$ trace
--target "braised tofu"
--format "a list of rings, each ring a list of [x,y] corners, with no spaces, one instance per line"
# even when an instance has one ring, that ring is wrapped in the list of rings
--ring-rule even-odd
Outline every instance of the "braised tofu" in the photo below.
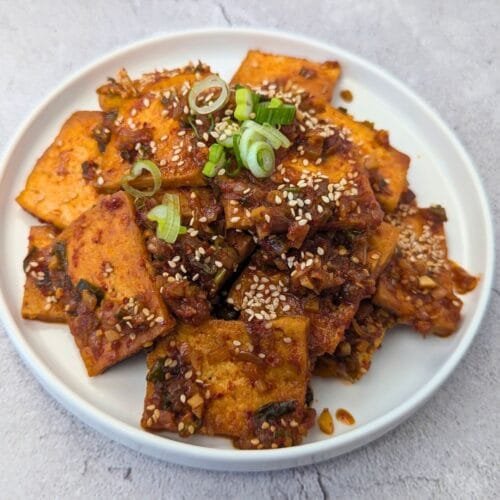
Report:
[[[118,362],[148,346],[156,339],[167,334],[174,327],[174,321],[162,300],[154,280],[153,272],[143,240],[141,231],[136,222],[136,213],[130,197],[124,192],[102,197],[94,208],[84,213],[56,239],[66,244],[67,272],[73,286],[73,294],[67,308],[67,320],[90,376],[96,375]]]
[[[242,84],[258,89],[262,88],[269,89],[278,88],[285,92],[291,89],[306,92],[312,96],[329,101],[331,100],[334,87],[340,76],[341,68],[337,61],[328,61],[320,63],[304,59],[289,56],[270,54],[255,50],[250,50],[232,79],[232,84]]]
[[[251,264],[244,270],[231,288],[227,302],[241,313],[243,321],[268,320],[285,315],[305,315],[311,320],[311,328],[309,342],[310,354],[314,358],[325,353],[333,353],[343,338],[346,328],[350,325],[361,301],[374,293],[376,280],[390,259],[397,245],[398,231],[389,224],[384,223],[371,233],[357,235],[351,232],[337,232],[333,235],[318,234],[306,240],[300,250],[292,249],[285,239],[274,236],[266,238],[261,244],[260,250],[254,254]]]
[[[305,403],[310,370],[307,349],[308,319],[300,317],[279,318],[269,323],[249,325],[239,321],[211,320],[197,327],[180,324],[174,337],[162,340],[148,356],[148,380],[142,426],[150,431],[167,430],[177,432],[183,437],[196,433],[230,436],[238,448],[275,448],[299,444],[314,420],[314,411],[308,408]]]
[[[116,78],[109,78],[108,82],[97,89],[100,107],[106,112],[117,111],[124,105],[134,99],[143,96],[146,92],[153,91],[162,91],[181,88],[186,81],[191,83],[204,77],[210,74],[209,67],[201,63],[195,65],[189,64],[185,67],[168,70],[166,69],[145,74],[137,79],[132,79],[126,70],[123,67],[117,74]]]
[[[344,158],[334,155],[326,157],[319,166],[304,164],[299,154],[292,153],[285,157],[274,175],[266,180],[256,179],[247,172],[235,179],[224,175],[217,177],[216,181],[221,193],[221,201],[225,212],[226,228],[239,230],[254,229],[260,241],[271,234],[284,234],[295,248],[299,248],[307,237],[311,237],[316,231],[341,229],[350,230],[366,230],[376,228],[382,221],[383,213],[375,197],[364,169]]]
[[[376,130],[371,122],[358,122],[345,112],[328,105],[322,106],[318,104],[319,109],[324,108],[316,116],[319,120],[324,120],[341,130],[343,135],[353,144],[353,148],[362,164],[367,170],[376,198],[386,212],[392,212],[396,209],[402,195],[408,189],[407,172],[409,167],[410,159],[407,155],[397,150],[390,144],[388,131],[382,130]]]
[[[360,306],[350,326],[346,331],[343,339],[339,344],[333,354],[326,354],[315,361],[314,374],[324,377],[337,377],[352,382],[359,380],[370,368],[373,356],[381,345],[386,332],[395,324],[395,318],[388,312],[381,308],[374,306],[367,299]]]
[[[396,315],[399,322],[412,325],[415,329],[423,333],[433,333],[443,336],[453,333],[459,325],[462,302],[453,292],[454,286],[453,277],[447,255],[447,247],[444,226],[446,215],[441,206],[424,209],[411,205],[402,205],[394,215],[388,219],[400,230],[397,251],[385,271],[381,275],[373,302]]]
[[[112,104],[106,101],[104,107],[117,106],[116,117],[112,128],[110,141],[103,156],[100,188],[106,192],[113,192],[120,188],[121,180],[129,171],[134,162],[139,158],[152,160],[160,169],[162,182],[165,187],[202,186],[206,182],[201,172],[208,155],[207,143],[208,137],[209,119],[202,117],[195,118],[190,113],[188,105],[188,94],[193,84],[203,76],[208,75],[208,69],[202,71],[190,70],[152,74],[151,81],[133,86],[134,90],[122,91],[126,98],[120,98],[118,103]],[[130,183],[138,189],[152,186],[152,177],[145,173]]]
[[[57,259],[57,249],[54,249],[54,244],[58,231],[52,226],[31,226],[29,237],[28,253],[24,261],[24,269],[26,276],[22,307],[22,316],[26,319],[38,320],[48,322],[65,323],[64,305],[60,300],[62,296],[62,289],[58,289],[51,273],[53,259]]]
[[[170,190],[169,194],[178,196],[181,214],[181,222],[186,228],[186,233],[179,235],[174,243],[168,243],[156,236],[156,222],[147,220],[147,213],[164,195],[158,195],[156,200],[148,200],[139,210],[139,217],[147,249],[150,255],[157,282],[163,298],[175,316],[183,321],[198,325],[208,319],[212,308],[211,302],[215,300],[218,292],[223,285],[239,268],[240,263],[248,257],[255,246],[251,235],[233,230],[225,230],[222,211],[212,190],[208,188]]]
[[[95,133],[102,127],[103,119],[103,113],[95,111],[78,111],[67,120],[53,142],[38,160],[28,178],[25,188],[17,197],[17,202],[26,210],[39,219],[52,224],[59,228],[65,228],[82,213],[93,206],[99,197],[95,186],[101,164],[101,153]]]

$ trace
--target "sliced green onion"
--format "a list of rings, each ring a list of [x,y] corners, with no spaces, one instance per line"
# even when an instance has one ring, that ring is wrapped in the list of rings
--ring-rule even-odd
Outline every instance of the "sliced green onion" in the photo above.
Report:
[[[155,163],[149,160],[140,160],[135,162],[129,173],[122,178],[121,185],[124,190],[136,198],[153,196],[161,187],[161,172]],[[149,190],[143,191],[137,189],[129,185],[129,182],[135,180],[142,174],[143,170],[149,171],[153,179],[153,188]]]
[[[236,162],[228,162],[228,163],[225,168],[226,174],[230,177],[236,177],[240,172],[242,168],[242,165],[237,162],[237,159]]]
[[[289,104],[283,104],[277,105],[276,101],[279,101],[279,99],[273,102],[274,97],[270,102],[262,102],[258,104],[255,110],[255,121],[261,124],[268,123],[271,125],[287,125],[293,123],[296,111],[296,106]]]
[[[252,127],[247,127],[243,132],[239,141],[238,148],[239,146],[239,152],[242,162],[245,167],[249,167],[246,160],[250,146],[255,142],[260,141],[264,141],[267,139]]]
[[[282,147],[287,148],[291,146],[291,142],[285,135],[275,128],[268,123],[261,124],[254,122],[256,121],[248,120],[242,123],[242,130],[250,129],[258,133],[266,139],[271,145],[275,149]]]
[[[233,135],[240,133],[240,127],[238,123],[229,120],[225,120],[220,122],[215,126],[215,130],[218,134],[217,142],[226,148],[233,148]]]
[[[273,149],[269,143],[262,141],[256,141],[250,146],[246,160],[249,169],[255,177],[260,178],[269,177],[273,172],[275,164],[275,157]]]
[[[235,158],[237,163],[240,168],[243,167],[243,163],[241,155],[240,148],[241,134],[236,134],[232,137],[233,139],[233,150]]]
[[[217,144],[212,144],[209,149],[208,161],[206,162],[202,171],[203,175],[210,177],[215,177],[221,168],[225,165],[226,161],[226,157],[223,145]]]
[[[179,235],[186,232],[186,228],[181,226],[180,211],[180,203],[178,195],[168,193],[164,195],[162,204],[156,206],[148,212],[147,219],[158,223],[156,233],[157,237],[169,243],[174,243]]]
[[[211,75],[195,84],[191,89],[188,96],[188,103],[191,110],[195,113],[201,115],[206,115],[214,112],[222,108],[227,102],[229,98],[229,90],[227,85],[221,78],[216,75]],[[220,89],[220,95],[211,103],[200,107],[197,102],[200,95],[208,89]]]
[[[269,101],[269,105],[268,107],[272,109],[281,107],[283,105],[283,101],[281,99],[274,97]]]
[[[235,97],[236,107],[234,113],[234,117],[239,121],[243,121],[252,118],[251,114],[252,114],[255,102],[254,93],[248,88],[243,87],[239,88],[235,91]]]

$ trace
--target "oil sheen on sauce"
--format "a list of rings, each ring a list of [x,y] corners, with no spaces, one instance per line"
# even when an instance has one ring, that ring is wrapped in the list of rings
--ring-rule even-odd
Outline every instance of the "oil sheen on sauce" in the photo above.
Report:
[[[335,418],[340,422],[346,425],[354,425],[355,423],[355,419],[350,412],[342,408],[341,408],[336,411]]]

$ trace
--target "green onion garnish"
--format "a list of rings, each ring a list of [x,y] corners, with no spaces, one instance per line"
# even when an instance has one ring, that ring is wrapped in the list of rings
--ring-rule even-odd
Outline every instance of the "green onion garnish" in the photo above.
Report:
[[[235,158],[237,163],[240,168],[243,167],[243,163],[241,155],[240,148],[241,134],[235,134],[233,137],[233,150]]]
[[[218,134],[217,142],[226,148],[233,148],[233,135],[240,133],[240,125],[233,121],[229,120],[225,120],[220,122],[215,126],[215,130]]]
[[[248,120],[242,124],[242,130],[246,130],[250,129],[264,137],[270,144],[275,150],[281,147],[287,148],[291,146],[291,142],[285,135],[275,128],[268,123],[259,124],[254,121]]]
[[[215,177],[221,168],[225,165],[226,161],[226,157],[223,145],[217,144],[212,144],[209,149],[209,154],[208,161],[206,162],[202,171],[203,175],[210,177]]]
[[[161,187],[161,172],[155,163],[149,160],[140,160],[135,162],[129,173],[123,177],[121,183],[122,189],[136,198],[147,197],[153,196]],[[144,170],[150,173],[153,179],[153,187],[151,190],[141,191],[129,185],[129,182],[138,178]]]
[[[274,97],[269,101],[269,105],[268,107],[272,109],[281,107],[283,105],[283,101],[281,99]]]
[[[283,104],[280,99],[273,98],[271,101],[259,103],[256,107],[255,112],[255,121],[262,124],[267,122],[271,125],[287,125],[293,123],[296,111],[296,106],[289,104]]]
[[[188,97],[189,108],[195,113],[201,115],[206,115],[219,110],[226,104],[229,98],[229,90],[227,85],[221,78],[216,75],[211,75],[201,81],[196,83],[190,90]],[[198,104],[198,100],[201,94],[209,89],[220,89],[220,94],[215,100],[201,106]]]
[[[157,223],[157,228],[156,233],[157,237],[169,243],[174,243],[176,240],[179,234],[184,234],[186,230],[185,226],[181,226],[180,211],[180,206],[179,195],[168,193],[164,195],[162,204],[156,206],[148,212],[147,216],[148,220],[153,221]]]
[[[236,89],[235,93],[235,97],[236,107],[234,113],[234,117],[239,121],[249,120],[252,116],[253,108],[256,103],[257,95],[249,89],[244,87]]]
[[[250,146],[246,160],[249,169],[255,177],[260,178],[270,177],[274,169],[275,161],[274,151],[269,143],[262,141],[256,141]]]

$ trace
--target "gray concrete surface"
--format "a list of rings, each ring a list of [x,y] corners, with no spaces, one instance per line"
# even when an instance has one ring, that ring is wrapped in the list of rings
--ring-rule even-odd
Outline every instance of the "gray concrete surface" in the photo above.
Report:
[[[315,466],[264,474],[213,473],[178,467],[142,456],[108,440],[82,424],[46,394],[23,365],[4,333],[0,333],[0,498],[323,498],[468,498],[484,499],[498,497],[500,491],[499,448],[500,279],[497,273],[488,314],[470,351],[446,384],[422,410],[394,431],[363,449]],[[500,2],[496,1],[449,0],[401,1],[394,0],[322,1],[192,1],[62,1],[38,0],[34,2],[0,0],[0,145],[2,149],[23,118],[61,78],[109,50],[153,34],[204,26],[247,26],[276,28],[306,34],[341,46],[379,64],[403,80],[435,107],[456,131],[478,165],[497,221],[500,213]]]

